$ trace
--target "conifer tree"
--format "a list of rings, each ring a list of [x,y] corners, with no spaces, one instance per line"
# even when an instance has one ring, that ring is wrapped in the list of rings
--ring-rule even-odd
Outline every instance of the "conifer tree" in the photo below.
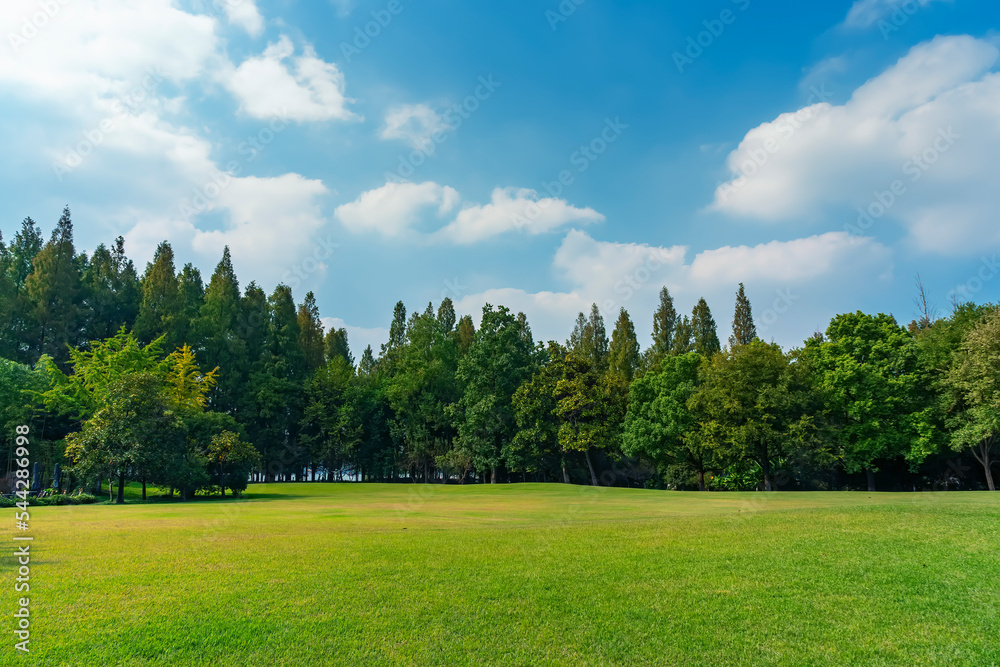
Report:
[[[221,259],[214,271],[204,295],[197,319],[192,326],[193,336],[199,343],[199,359],[206,368],[219,367],[226,370],[211,397],[213,409],[232,414],[238,409],[240,391],[249,377],[250,365],[244,337],[248,332],[240,326],[242,304],[238,280],[233,267],[228,246],[226,246]]]
[[[694,347],[693,342],[693,330],[691,321],[686,315],[682,318],[678,318],[674,333],[673,341],[671,349],[671,354],[676,355],[681,355],[693,351]]]
[[[177,333],[179,322],[183,309],[180,292],[180,285],[175,269],[173,248],[165,241],[160,243],[155,252],[153,262],[148,263],[141,282],[142,299],[135,326],[136,336],[144,343],[148,343],[162,335],[166,335],[165,349],[172,350],[182,343]]]
[[[468,352],[474,339],[476,330],[471,315],[465,315],[459,320],[456,331],[456,336],[460,354],[463,355]]]
[[[453,302],[449,297],[445,297],[442,301],[438,309],[437,317],[447,335],[453,330],[456,323],[456,315]]]
[[[306,294],[304,302],[300,305],[297,315],[299,330],[299,339],[304,354],[306,371],[311,373],[324,364],[325,351],[324,346],[324,326],[321,321],[319,312],[314,293],[310,291]]]
[[[654,314],[652,335],[653,341],[651,351],[654,361],[670,353],[673,349],[675,332],[678,326],[678,314],[675,308],[673,298],[665,285],[661,290],[659,295],[660,301],[657,309]]]
[[[79,309],[81,297],[81,284],[78,264],[73,243],[73,228],[69,208],[65,207],[49,241],[35,258],[31,275],[26,279],[25,286],[35,326],[36,341],[32,361],[42,354],[48,354],[59,362],[67,361],[68,357],[67,345],[75,345],[79,334]]]
[[[332,328],[326,335],[324,343],[326,361],[330,361],[337,357],[343,358],[349,366],[354,366],[354,359],[350,349],[348,338],[348,334],[345,328]]]
[[[704,298],[700,298],[692,312],[691,324],[695,351],[704,356],[711,356],[722,349],[717,334],[717,327],[708,305]]]
[[[637,340],[634,326],[625,308],[621,308],[611,340],[609,351],[609,369],[627,382],[632,381],[641,361],[639,344]]]
[[[736,303],[733,324],[733,333],[729,340],[729,346],[732,350],[737,346],[746,345],[753,341],[757,336],[756,329],[753,319],[751,305],[749,299],[745,296],[744,284],[740,283],[736,298]]]

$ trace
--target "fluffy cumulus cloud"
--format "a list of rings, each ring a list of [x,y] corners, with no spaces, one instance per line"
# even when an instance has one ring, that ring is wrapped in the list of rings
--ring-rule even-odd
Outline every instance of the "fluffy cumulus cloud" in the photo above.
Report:
[[[419,150],[427,150],[435,141],[440,142],[445,133],[455,128],[446,123],[442,115],[427,104],[418,104],[414,105],[403,105],[389,109],[385,118],[385,124],[380,133],[381,138],[387,140],[400,140]]]
[[[223,5],[228,19],[231,23],[240,27],[253,37],[259,36],[263,31],[264,27],[264,21],[256,5],[255,0],[227,0]]]
[[[458,206],[461,196],[452,188],[431,182],[419,183],[389,183],[379,188],[364,192],[355,201],[339,206],[335,213],[345,228],[354,233],[375,232],[387,237],[422,237],[427,241],[464,245],[480,242],[506,233],[517,232],[535,235],[569,225],[582,225],[604,221],[604,216],[590,208],[576,208],[560,198],[540,198],[535,190],[512,188],[495,188],[488,204],[466,204],[441,227],[441,221]],[[426,220],[429,213],[440,227],[432,233],[417,232],[418,225]]]
[[[260,56],[249,58],[239,65],[227,79],[226,84],[235,97],[240,101],[242,112],[257,118],[268,118],[278,115],[299,121],[359,120],[358,116],[347,107],[353,101],[345,96],[345,77],[337,66],[319,59],[311,45],[305,45],[302,55],[296,56],[294,45],[288,37],[283,35],[278,41],[268,46]]]
[[[939,0],[857,0],[851,7],[845,20],[845,25],[854,28],[866,28],[890,17],[894,12],[899,11],[907,15],[911,15],[921,8]]]
[[[822,103],[781,116],[750,131],[726,160],[732,178],[717,189],[712,210],[769,221],[798,221],[812,219],[819,210],[847,210],[842,227],[857,234],[874,233],[890,219],[903,224],[919,250],[959,254],[1000,239],[995,213],[1000,203],[994,157],[1000,152],[1000,73],[995,71],[1000,53],[995,43],[966,36],[940,37],[915,47],[895,65],[857,89],[849,101],[839,106]]]
[[[13,38],[12,48],[0,48],[0,94],[27,117],[36,112],[58,116],[58,122],[45,121],[45,139],[40,146],[35,133],[30,153],[51,162],[54,182],[64,182],[84,192],[111,193],[103,203],[77,202],[73,209],[105,225],[80,225],[77,236],[102,235],[99,239],[81,238],[81,244],[95,244],[113,233],[125,233],[131,255],[140,264],[151,257],[156,244],[168,237],[182,256],[214,261],[228,243],[243,278],[276,283],[301,258],[314,256],[313,246],[324,240],[321,200],[329,192],[321,182],[293,172],[265,177],[224,175],[213,157],[213,143],[185,123],[187,89],[214,87],[219,80],[235,79],[236,89],[249,95],[248,111],[262,111],[262,102],[240,86],[242,69],[233,66],[218,35],[222,18],[187,12],[170,0],[72,0],[41,4],[34,0],[12,0],[0,15],[0,34]],[[289,94],[289,116],[324,117],[332,107],[343,118],[342,76],[307,50],[294,58],[288,40],[281,40],[247,67],[258,66],[280,94]],[[253,0],[225,4],[226,19],[255,35],[264,27]],[[274,61],[297,88],[291,92],[285,80],[256,61]]]
[[[721,339],[727,337],[737,283],[744,282],[754,306],[760,335],[788,346],[797,345],[815,330],[824,328],[831,315],[851,305],[844,302],[851,289],[879,289],[892,279],[892,252],[873,239],[837,232],[788,241],[776,241],[753,246],[725,247],[703,251],[687,261],[688,249],[682,246],[666,247],[597,241],[581,230],[569,231],[553,259],[553,273],[568,285],[565,291],[532,292],[515,288],[497,288],[465,296],[456,303],[457,310],[478,317],[483,303],[499,304],[527,313],[537,339],[565,340],[576,313],[586,311],[596,302],[610,329],[621,307],[630,312],[645,345],[651,330],[651,320],[663,285],[669,288],[681,313],[688,313],[699,297],[705,297],[713,309]]]
[[[345,228],[354,233],[375,232],[388,237],[396,237],[409,233],[427,210],[437,216],[442,216],[453,210],[459,201],[459,195],[454,189],[431,182],[419,183],[389,183],[379,188],[365,192],[352,202],[339,206],[334,213]]]
[[[492,194],[490,203],[481,205],[469,205],[459,212],[454,221],[437,232],[438,237],[457,244],[473,244],[509,232],[518,231],[532,235],[548,232],[560,227],[573,224],[584,225],[603,221],[605,216],[590,208],[577,208],[558,198],[541,198],[536,191],[529,189],[507,188],[496,188]]]

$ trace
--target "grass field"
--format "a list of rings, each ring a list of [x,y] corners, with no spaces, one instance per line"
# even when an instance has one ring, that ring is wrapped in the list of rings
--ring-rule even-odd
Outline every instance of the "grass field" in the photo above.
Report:
[[[0,664],[98,665],[569,664],[691,664],[1000,665],[1000,493],[900,494],[848,493],[705,494],[546,485],[457,486],[284,484],[251,486],[243,500],[32,508],[32,653],[14,659],[10,631]],[[3,539],[4,617],[13,609],[11,539]],[[0,519],[12,533],[13,510],[2,510]]]

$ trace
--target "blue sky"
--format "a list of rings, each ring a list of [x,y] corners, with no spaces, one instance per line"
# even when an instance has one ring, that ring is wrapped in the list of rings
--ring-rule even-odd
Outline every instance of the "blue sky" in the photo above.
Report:
[[[427,0],[321,1],[15,0],[0,8],[0,135],[6,148],[0,174],[5,238],[30,214],[48,232],[65,204],[72,206],[79,247],[88,250],[121,234],[141,268],[163,238],[208,276],[228,243],[243,285],[253,279],[270,291],[280,280],[292,285],[298,299],[313,289],[328,324],[348,327],[354,349],[382,342],[394,302],[401,299],[413,310],[451,296],[461,313],[478,314],[484,301],[525,311],[538,339],[566,339],[576,313],[597,301],[611,326],[620,306],[629,310],[645,345],[659,288],[667,284],[684,312],[705,295],[724,339],[729,334],[735,289],[744,281],[763,336],[792,347],[844,310],[888,311],[909,322],[918,272],[943,315],[953,297],[995,302],[1000,292],[997,156],[1000,151],[1000,14],[986,0],[865,0],[809,4],[742,0],[690,3],[541,1],[495,5]]]

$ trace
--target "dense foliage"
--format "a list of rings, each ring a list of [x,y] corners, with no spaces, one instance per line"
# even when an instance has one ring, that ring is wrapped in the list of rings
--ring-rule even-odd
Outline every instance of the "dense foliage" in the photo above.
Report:
[[[458,317],[450,298],[409,315],[402,301],[393,308],[388,340],[377,352],[369,347],[355,360],[344,329],[325,331],[312,292],[297,304],[290,288],[279,284],[269,296],[253,282],[241,288],[227,248],[208,283],[191,263],[177,269],[170,244],[163,242],[141,276],[126,255],[122,237],[88,255],[74,248],[72,219],[67,208],[47,242],[30,217],[9,243],[0,241],[0,443],[10,453],[14,425],[32,422],[35,458],[47,473],[59,462],[76,487],[99,489],[100,480],[130,481],[176,489],[183,497],[199,491],[240,493],[249,481],[369,481],[478,482],[541,481],[695,489],[993,488],[994,446],[1000,433],[1000,315],[995,307],[959,303],[949,317],[901,325],[889,314],[843,313],[799,349],[787,351],[757,338],[750,301],[739,284],[728,346],[722,348],[714,316],[704,298],[682,316],[665,286],[654,314],[652,343],[643,351],[628,311],[619,309],[610,337],[600,308],[579,315],[567,342],[535,342],[525,315],[486,304],[477,330],[472,316]]]

